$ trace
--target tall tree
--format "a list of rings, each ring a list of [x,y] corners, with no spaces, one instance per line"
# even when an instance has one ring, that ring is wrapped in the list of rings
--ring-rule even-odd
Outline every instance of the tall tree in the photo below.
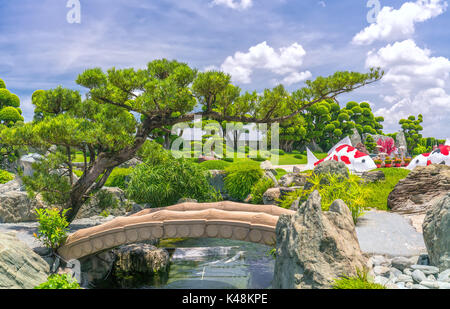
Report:
[[[317,103],[375,82],[384,74],[377,69],[372,69],[366,74],[351,72],[338,72],[328,77],[319,77],[313,81],[307,81],[305,87],[295,92],[292,100],[234,100],[232,103],[217,99],[230,84],[230,76],[220,72],[199,73],[183,63],[163,59],[150,62],[146,69],[120,69],[112,68],[105,72],[98,68],[87,70],[77,78],[77,83],[88,89],[86,101],[77,102],[68,110],[56,115],[44,115],[43,121],[24,124],[2,131],[2,138],[10,143],[37,144],[48,148],[52,145],[63,147],[81,148],[85,146],[96,151],[82,176],[70,186],[66,193],[56,192],[64,209],[69,209],[66,215],[70,222],[75,218],[80,208],[92,192],[103,186],[112,170],[133,157],[154,130],[179,123],[192,121],[196,115],[221,122],[226,121],[261,123],[282,122],[294,117]],[[198,103],[202,106],[201,110],[194,109]],[[285,110],[286,114],[275,114],[280,110]],[[142,115],[142,120],[135,114]],[[45,189],[52,190],[48,185]],[[281,108],[286,104],[288,108]]]

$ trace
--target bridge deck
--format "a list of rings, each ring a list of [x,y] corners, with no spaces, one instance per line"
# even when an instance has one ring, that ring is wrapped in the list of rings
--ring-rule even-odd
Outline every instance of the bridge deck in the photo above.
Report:
[[[240,240],[270,245],[275,245],[275,228],[280,214],[291,214],[295,212],[274,206],[257,208],[264,205],[253,205],[225,202],[204,204],[188,203],[163,208],[146,210],[137,214],[127,217],[120,217],[101,225],[77,231],[69,236],[65,244],[57,251],[65,260],[76,259],[125,244],[158,238],[220,238]]]

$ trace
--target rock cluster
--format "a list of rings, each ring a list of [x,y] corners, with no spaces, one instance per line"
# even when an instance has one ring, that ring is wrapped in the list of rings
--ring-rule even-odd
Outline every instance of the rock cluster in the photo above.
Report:
[[[411,213],[424,214],[429,209],[438,201],[444,197],[450,190],[450,166],[433,164],[426,167],[416,167],[405,179],[400,180],[388,197],[388,207],[394,211],[402,213]]]
[[[450,267],[450,193],[447,193],[444,197],[435,204],[427,213],[423,225],[423,233],[425,242],[430,259],[430,264],[437,266],[440,270],[449,269]]]
[[[372,268],[372,276],[374,276],[374,282],[383,285],[389,289],[450,289],[450,269],[440,271],[439,268],[433,266],[417,264],[421,259],[418,261],[417,257],[399,257],[389,258],[382,256],[373,256],[369,259],[368,266]]]
[[[279,289],[296,289],[329,288],[335,278],[345,275],[355,275],[357,269],[363,269],[367,262],[360,249],[351,213],[345,203],[339,200],[335,201],[330,207],[330,211],[322,213],[320,194],[315,190],[310,196],[307,202],[301,206],[295,215],[281,215],[276,228],[277,245],[273,287]]]

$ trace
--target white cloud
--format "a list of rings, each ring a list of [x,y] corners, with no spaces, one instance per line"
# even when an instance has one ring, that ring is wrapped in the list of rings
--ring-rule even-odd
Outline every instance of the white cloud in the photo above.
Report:
[[[253,3],[252,0],[213,0],[212,4],[215,5],[220,5],[228,7],[235,10],[244,10],[249,8],[252,7]]]
[[[326,7],[326,3],[323,1],[319,1],[318,4],[319,5],[323,7]]]
[[[381,97],[388,106],[377,110],[376,114],[385,116],[387,126],[397,125],[399,120],[410,115],[424,114],[425,133],[438,132],[449,128],[434,128],[439,123],[450,123],[450,60],[444,57],[433,57],[430,50],[418,47],[414,41],[409,39],[401,42],[390,44],[376,51],[369,52],[366,61],[366,67],[381,67],[386,73],[382,81],[382,89],[383,93]]]
[[[250,47],[247,53],[237,52],[232,56],[228,56],[220,68],[225,72],[231,74],[234,81],[244,83],[251,83],[251,75],[255,69],[264,69],[278,75],[288,75],[284,80],[292,84],[311,77],[311,72],[298,72],[303,63],[303,59],[306,53],[302,46],[297,43],[295,43],[288,47],[280,48],[278,52],[264,42],[260,44]]]
[[[289,75],[282,80],[282,84],[290,85],[298,83],[306,80],[312,77],[312,75],[310,71],[306,71],[304,72],[294,72]]]
[[[353,37],[352,43],[359,45],[367,45],[379,40],[389,41],[410,38],[415,31],[415,23],[423,22],[427,20],[435,17],[443,13],[447,7],[447,2],[440,0],[418,0],[415,2],[406,2],[397,10],[390,7],[383,7],[376,18],[376,22],[367,27]]]

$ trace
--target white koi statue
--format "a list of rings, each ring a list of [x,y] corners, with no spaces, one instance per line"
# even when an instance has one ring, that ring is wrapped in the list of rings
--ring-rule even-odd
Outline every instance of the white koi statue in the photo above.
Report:
[[[348,169],[353,172],[364,172],[372,170],[377,168],[377,167],[372,158],[368,155],[347,144],[342,144],[337,147],[325,158],[321,160],[317,159],[311,151],[307,148],[307,155],[308,161],[306,169],[311,170],[321,163],[325,161],[335,160],[336,161],[345,163]]]
[[[427,166],[433,164],[442,164],[450,166],[450,145],[440,145],[440,146],[433,151],[434,152],[422,154],[412,159],[410,163],[407,167],[410,170],[414,170],[418,166]]]

